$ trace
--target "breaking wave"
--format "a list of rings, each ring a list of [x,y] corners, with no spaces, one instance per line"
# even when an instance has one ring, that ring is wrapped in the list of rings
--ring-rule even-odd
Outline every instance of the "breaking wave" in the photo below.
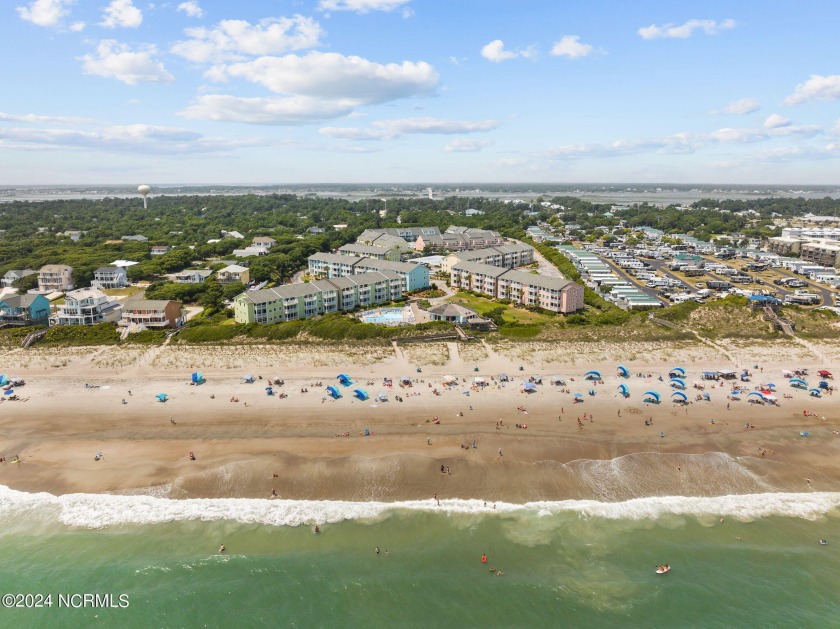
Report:
[[[293,526],[376,519],[395,511],[437,512],[449,515],[463,514],[556,516],[561,515],[618,520],[651,520],[670,515],[699,517],[722,516],[748,520],[776,516],[793,517],[814,520],[840,507],[840,492],[786,493],[766,493],[704,497],[666,496],[637,498],[618,502],[587,500],[544,501],[516,504],[469,499],[440,500],[440,506],[433,500],[390,502],[366,502],[266,499],[172,499],[150,495],[71,494],[57,496],[46,493],[25,493],[0,485],[0,518],[7,520],[21,518],[25,521],[54,522],[76,528],[97,528],[185,521],[225,521],[276,526]]]

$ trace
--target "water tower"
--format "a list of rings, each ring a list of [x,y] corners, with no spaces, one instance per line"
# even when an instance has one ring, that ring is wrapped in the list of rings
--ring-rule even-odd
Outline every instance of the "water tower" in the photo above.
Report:
[[[150,185],[142,185],[138,186],[137,190],[143,197],[144,209],[147,209],[147,196],[151,191]]]

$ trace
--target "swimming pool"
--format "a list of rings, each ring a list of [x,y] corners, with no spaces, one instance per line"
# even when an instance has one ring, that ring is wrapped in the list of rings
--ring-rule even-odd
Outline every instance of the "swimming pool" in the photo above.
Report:
[[[403,307],[401,308],[386,308],[371,310],[363,312],[358,315],[359,319],[367,323],[372,323],[386,325],[409,325],[415,323],[414,317],[410,307]]]

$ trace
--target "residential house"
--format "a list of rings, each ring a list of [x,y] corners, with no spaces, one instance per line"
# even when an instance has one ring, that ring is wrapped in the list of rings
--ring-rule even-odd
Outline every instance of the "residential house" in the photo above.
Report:
[[[221,234],[223,238],[228,238],[243,239],[246,237],[238,231],[229,231],[221,230]]]
[[[119,326],[140,325],[150,329],[176,328],[182,326],[185,320],[181,302],[170,300],[129,299],[123,304],[122,315],[119,322]]]
[[[138,234],[137,235],[123,236],[121,238],[122,241],[133,241],[144,242],[148,241],[148,238],[142,235]]]
[[[276,244],[276,240],[270,237],[264,236],[258,236],[253,239],[252,244],[253,247],[260,248],[267,250],[272,248]]]
[[[48,300],[42,294],[25,294],[23,295],[11,295],[0,299],[0,324],[16,326],[49,325],[50,305]]]
[[[255,291],[247,291],[234,298],[235,320],[239,323],[263,323],[268,324],[308,318],[322,314],[345,311],[399,299],[403,293],[403,277],[387,270],[286,285]]]
[[[432,321],[444,321],[459,324],[482,323],[488,321],[480,316],[475,311],[455,303],[442,303],[435,306],[429,307],[426,311]]]
[[[317,253],[309,257],[309,271],[312,275],[329,278],[344,277],[374,271],[388,271],[396,273],[404,278],[404,291],[408,292],[429,287],[429,269],[425,265],[408,262],[402,262],[327,253]]]
[[[171,246],[163,245],[152,246],[150,251],[150,255],[155,256],[165,254],[173,248]]]
[[[41,293],[71,290],[74,288],[73,268],[67,265],[53,264],[43,266],[39,271],[38,280],[38,288]]]
[[[341,255],[349,255],[359,257],[366,257],[383,260],[401,261],[401,254],[398,248],[394,247],[389,248],[381,246],[356,243],[354,244],[345,244],[336,251]]]
[[[104,266],[97,269],[94,273],[93,287],[101,289],[112,289],[125,287],[129,285],[126,269],[118,266]]]
[[[241,265],[231,264],[218,271],[216,277],[220,284],[226,284],[239,282],[246,285],[250,280],[250,272],[248,268]]]
[[[583,298],[584,290],[582,286],[568,280],[471,262],[463,262],[453,266],[449,274],[452,287],[466,289],[481,293],[495,299],[506,299],[518,304],[535,306],[551,311],[567,314],[583,309],[584,305]]]
[[[56,235],[61,236],[68,237],[74,242],[79,241],[85,232],[80,231],[76,230],[69,230],[67,231],[61,232]]]
[[[173,282],[178,283],[195,284],[202,283],[209,277],[212,275],[213,271],[208,269],[187,269],[171,275]]]
[[[10,287],[18,280],[22,278],[37,273],[31,269],[24,269],[20,270],[8,270],[0,280],[0,284],[4,287]]]
[[[238,258],[242,258],[254,256],[262,256],[267,255],[268,249],[262,247],[251,246],[241,249],[234,249],[231,254],[233,256]]]
[[[66,292],[65,297],[65,303],[60,306],[57,314],[54,319],[58,325],[93,325],[104,322],[117,321],[120,314],[120,306],[116,299],[110,298],[97,288],[84,288]]]

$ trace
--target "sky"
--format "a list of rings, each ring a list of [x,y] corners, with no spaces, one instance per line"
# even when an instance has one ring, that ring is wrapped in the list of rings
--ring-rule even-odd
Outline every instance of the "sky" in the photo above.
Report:
[[[149,183],[154,184],[412,183],[625,182],[800,184],[840,184],[840,39],[836,36],[840,2],[825,1],[519,0],[177,0],[6,0],[0,9],[0,55],[4,87],[0,107],[0,185]]]

